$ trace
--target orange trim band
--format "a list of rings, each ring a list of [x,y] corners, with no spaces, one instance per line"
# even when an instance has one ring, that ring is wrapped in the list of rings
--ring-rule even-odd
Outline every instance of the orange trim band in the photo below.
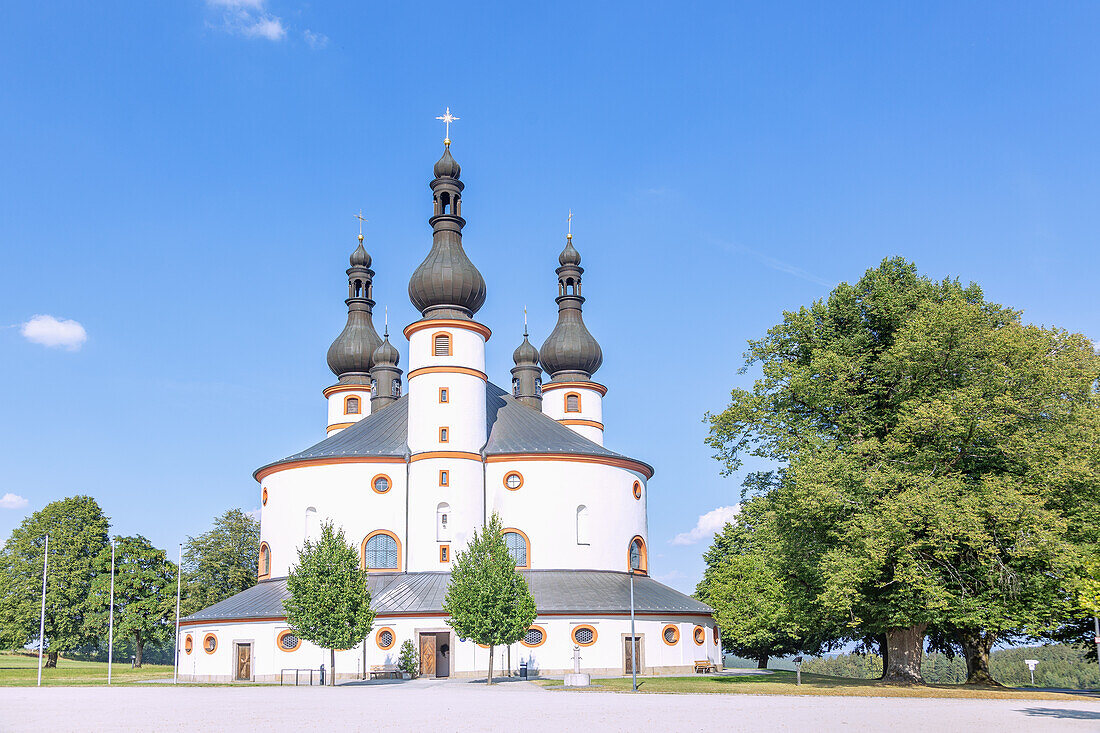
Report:
[[[442,458],[467,459],[480,461],[481,457],[478,453],[459,451],[428,451],[415,454],[410,457],[410,462],[414,462],[427,459]]]
[[[577,455],[562,453],[546,453],[544,454],[506,454],[487,456],[485,462],[502,462],[528,460],[545,460],[595,463],[623,468],[641,473],[648,479],[653,477],[653,469],[647,465],[630,459],[622,459],[610,457]]]
[[[414,322],[405,327],[403,334],[407,339],[414,333],[429,328],[458,328],[474,332],[483,336],[487,342],[491,336],[491,331],[488,327],[476,322],[463,320],[451,319],[428,319]]]
[[[327,432],[331,432],[338,429],[344,429],[351,426],[355,424],[355,422],[346,422],[342,423],[331,424],[327,428]]]
[[[557,421],[564,425],[578,425],[594,427],[603,430],[605,425],[597,421],[584,419],[561,419]]]
[[[330,465],[350,463],[405,463],[404,457],[380,456],[378,457],[330,457],[303,459],[279,464],[260,469],[254,474],[254,478],[259,481],[274,473],[295,468],[317,465]]]
[[[338,392],[351,391],[356,391],[370,394],[370,384],[356,385],[348,385],[338,384],[325,388],[322,392],[323,396],[327,398],[333,394]]]
[[[602,396],[606,395],[607,387],[598,383],[592,382],[549,382],[542,385],[543,393],[560,389],[588,389],[597,392]]]
[[[223,618],[212,618],[180,622],[181,628],[185,627],[229,623],[273,622],[286,622],[286,616],[264,617]],[[539,612],[538,617],[563,617],[576,618],[580,612],[592,616],[614,618],[631,616],[629,612],[610,612],[593,610],[587,611]],[[375,618],[448,618],[449,614],[442,612],[413,612],[377,613]],[[701,617],[707,619],[713,618],[711,613],[678,611],[674,613],[664,611],[636,611],[635,616],[670,617],[668,616]]]
[[[429,366],[423,367],[410,371],[407,376],[408,380],[426,373],[452,373],[463,374],[477,377],[487,382],[487,375],[483,372],[474,369],[457,366]]]

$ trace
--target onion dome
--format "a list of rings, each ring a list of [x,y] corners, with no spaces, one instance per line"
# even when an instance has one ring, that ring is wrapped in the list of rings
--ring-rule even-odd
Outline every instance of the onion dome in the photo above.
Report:
[[[398,350],[390,343],[387,332],[383,341],[373,353],[372,357],[373,365],[378,366],[397,366],[400,358]]]
[[[542,367],[549,373],[553,381],[587,381],[602,364],[602,350],[583,322],[582,307],[585,299],[581,295],[581,276],[584,270],[580,266],[580,254],[573,246],[570,234],[565,247],[559,257],[560,266],[556,271],[559,282],[559,294],[556,300],[559,307],[558,320],[553,330],[539,350]]]
[[[452,318],[469,319],[485,302],[486,286],[483,276],[466,255],[462,245],[462,229],[466,221],[461,217],[461,198],[464,185],[458,179],[459,167],[450,154],[448,144],[442,157],[435,167],[436,178],[430,184],[433,192],[434,212],[429,221],[433,229],[432,249],[410,278],[408,289],[410,300],[425,318]]]
[[[527,333],[525,332],[523,341],[516,349],[513,354],[513,361],[517,366],[532,365],[537,365],[539,362],[539,352],[534,345],[529,342]]]
[[[375,303],[372,299],[372,282],[374,273],[369,267],[371,260],[363,245],[360,234],[359,246],[351,256],[351,266],[347,271],[349,286],[349,294],[345,302],[348,307],[348,318],[343,330],[330,346],[327,355],[328,366],[339,379],[341,384],[369,384],[369,373],[373,363],[372,355],[382,342],[377,333],[372,321],[372,309]]]

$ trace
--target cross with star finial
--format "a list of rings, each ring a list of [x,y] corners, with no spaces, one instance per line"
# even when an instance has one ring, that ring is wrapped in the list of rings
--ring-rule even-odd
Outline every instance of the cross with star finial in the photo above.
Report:
[[[460,118],[451,114],[448,106],[444,115],[435,117],[438,120],[445,121],[445,139],[444,141],[446,146],[450,146],[449,129],[450,123],[460,119]]]

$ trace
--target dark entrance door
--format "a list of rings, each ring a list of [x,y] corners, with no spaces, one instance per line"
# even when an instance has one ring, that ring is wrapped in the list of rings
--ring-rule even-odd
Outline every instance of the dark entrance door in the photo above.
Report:
[[[237,654],[235,679],[241,681],[246,681],[251,679],[251,644],[245,643],[237,644]]]
[[[421,676],[434,676],[436,672],[436,638],[434,634],[420,634],[420,672]]]
[[[623,638],[624,650],[624,674],[633,674],[635,671],[635,644],[633,640],[636,639],[637,659],[637,673],[641,675],[644,665],[644,659],[643,640],[642,636],[632,637],[626,634]]]

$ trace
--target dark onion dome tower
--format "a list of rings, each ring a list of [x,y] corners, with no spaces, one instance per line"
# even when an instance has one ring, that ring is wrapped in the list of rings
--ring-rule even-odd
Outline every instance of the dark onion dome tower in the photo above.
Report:
[[[327,364],[342,385],[369,385],[373,353],[382,343],[372,322],[372,310],[375,302],[372,298],[372,280],[375,273],[370,269],[371,259],[363,245],[363,236],[360,232],[358,248],[350,256],[350,266],[347,270],[349,285],[349,294],[345,302],[348,308],[347,322],[343,330],[330,346],[327,355]]]
[[[522,343],[517,347],[513,354],[513,360],[516,366],[511,369],[513,396],[522,403],[540,412],[542,411],[541,368],[539,364],[539,351],[529,342],[526,319]]]
[[[376,412],[398,400],[401,396],[401,380],[402,370],[398,368],[399,358],[399,352],[389,341],[387,325],[383,341],[372,355],[373,366],[371,370],[371,409],[372,413]]]
[[[409,283],[410,300],[426,319],[450,318],[470,319],[486,301],[486,286],[484,278],[465,253],[462,244],[462,232],[465,222],[461,215],[461,197],[464,185],[459,179],[460,167],[451,155],[448,138],[445,142],[445,151],[434,167],[435,178],[430,185],[433,192],[434,212],[429,222],[433,229],[433,243],[429,253],[413,274]]]
[[[542,366],[551,376],[553,382],[589,381],[602,364],[602,349],[583,323],[582,312],[581,277],[583,270],[579,253],[573,246],[572,233],[568,233],[565,247],[559,256],[560,267],[556,271],[558,277],[559,293],[556,299],[559,309],[558,320],[554,329],[539,350]]]

